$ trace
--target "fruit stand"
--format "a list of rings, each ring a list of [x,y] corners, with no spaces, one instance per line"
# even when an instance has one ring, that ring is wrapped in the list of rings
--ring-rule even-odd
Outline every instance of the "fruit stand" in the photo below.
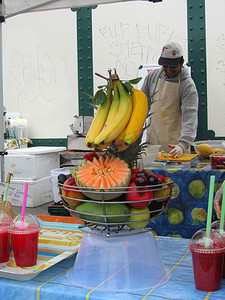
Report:
[[[99,106],[85,140],[85,145],[93,150],[75,169],[71,170],[69,177],[59,177],[58,189],[64,206],[80,223],[76,228],[84,233],[75,261],[73,257],[60,263],[43,276],[39,275],[37,282],[33,279],[30,283],[14,284],[11,279],[2,279],[0,286],[13,287],[8,295],[12,297],[17,294],[18,286],[29,287],[29,291],[25,296],[30,297],[29,292],[42,299],[52,297],[60,299],[64,296],[89,299],[89,295],[97,291],[96,298],[112,299],[116,293],[120,299],[144,299],[157,289],[159,297],[163,297],[173,293],[173,286],[174,282],[170,283],[171,273],[183,259],[188,259],[187,240],[180,240],[176,246],[173,239],[161,238],[162,244],[158,242],[151,230],[157,235],[161,234],[156,228],[161,226],[161,217],[167,214],[169,223],[176,226],[182,223],[184,219],[183,212],[171,203],[171,199],[176,200],[181,196],[175,204],[183,206],[186,198],[180,191],[187,192],[180,188],[178,182],[174,183],[173,173],[180,170],[160,169],[147,170],[138,165],[138,161],[147,147],[147,143],[142,143],[142,135],[145,128],[145,120],[149,116],[151,103],[143,93],[131,86],[139,82],[121,82],[116,72],[112,76],[110,70],[106,85],[95,94],[93,104]],[[202,187],[201,180],[197,179],[189,183],[189,193],[196,198],[203,198],[205,192]],[[71,1],[46,1],[44,9],[51,9],[72,6]],[[194,222],[203,222],[204,215],[202,209],[194,207],[191,211],[192,217],[197,216]],[[42,9],[43,4],[37,4],[26,7],[26,0],[20,11],[32,11]],[[85,5],[113,2],[118,1],[98,1],[90,0],[85,1]],[[174,252],[173,263],[166,255],[169,249]],[[177,175],[184,185],[185,173],[182,169],[182,176]],[[187,297],[192,298],[194,292],[187,288]],[[20,13],[19,10],[11,12],[11,16]],[[164,256],[162,260],[159,250],[159,244]],[[137,99],[141,105],[141,110],[137,104]],[[95,151],[105,151],[99,155]],[[181,247],[175,251],[179,242]],[[163,291],[163,284],[168,285]],[[58,289],[53,289],[56,283]],[[191,271],[184,268],[184,272]],[[190,281],[193,280],[190,272]],[[180,273],[175,274],[179,277]]]

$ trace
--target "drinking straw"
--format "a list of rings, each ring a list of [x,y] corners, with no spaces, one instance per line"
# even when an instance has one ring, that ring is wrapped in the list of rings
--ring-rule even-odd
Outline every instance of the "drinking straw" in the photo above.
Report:
[[[225,185],[224,183],[223,193],[222,200],[221,213],[220,226],[219,231],[223,236],[224,226],[225,210]]]
[[[13,174],[12,173],[8,173],[7,176],[5,186],[4,194],[3,199],[3,205],[6,203],[4,201],[6,201],[8,192],[9,184],[10,184],[11,176],[13,176]]]
[[[212,217],[213,199],[214,187],[215,179],[215,175],[211,175],[210,178],[209,194],[208,205],[207,216],[206,233],[205,248],[209,248],[210,244],[210,240],[211,222]]]
[[[26,207],[27,194],[28,190],[28,184],[29,183],[25,182],[24,192],[23,199],[22,207],[21,218],[19,230],[23,230],[24,222]]]

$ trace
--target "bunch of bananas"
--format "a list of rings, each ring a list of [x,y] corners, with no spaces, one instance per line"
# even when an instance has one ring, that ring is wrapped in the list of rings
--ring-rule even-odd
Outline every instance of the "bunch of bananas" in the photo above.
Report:
[[[109,145],[114,144],[117,152],[123,151],[126,149],[137,140],[141,133],[148,113],[148,101],[146,95],[140,90],[133,88],[131,93],[128,92],[126,88],[120,80],[117,74],[110,75],[110,78],[107,87],[106,101],[98,106],[98,108],[88,132],[86,136],[85,143],[86,147],[92,148],[96,151],[102,150],[108,147]]]

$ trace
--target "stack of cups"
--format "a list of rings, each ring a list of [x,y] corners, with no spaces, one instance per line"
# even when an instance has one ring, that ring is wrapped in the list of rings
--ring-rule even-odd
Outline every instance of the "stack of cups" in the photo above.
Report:
[[[210,239],[209,244],[210,245],[206,246],[206,229],[201,229],[194,234],[190,241],[189,248],[192,254],[192,258],[194,275],[195,285],[198,290],[207,292],[214,291],[220,289],[221,283],[221,279],[223,262],[223,258],[225,250],[225,238],[220,234],[218,230],[212,229],[210,231]]]
[[[0,211],[0,263],[3,263],[8,261],[9,259],[11,248],[11,241],[9,231],[10,226],[12,221],[11,217],[4,212],[2,211]]]
[[[22,267],[29,267],[33,266],[37,264],[38,244],[38,238],[40,230],[40,226],[38,220],[33,216],[29,214],[25,214],[23,223],[21,225],[21,214],[19,214],[13,221],[9,229],[9,233],[11,234],[13,250],[14,254],[15,261],[17,266]]]

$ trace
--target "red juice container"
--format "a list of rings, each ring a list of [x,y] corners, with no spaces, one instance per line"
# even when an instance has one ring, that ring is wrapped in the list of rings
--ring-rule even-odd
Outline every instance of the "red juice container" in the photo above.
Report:
[[[10,225],[12,221],[11,217],[4,212],[2,211],[0,211],[0,263],[3,263],[8,261],[9,259],[11,248],[11,241],[9,231]]]
[[[37,264],[38,246],[38,238],[40,230],[40,225],[37,219],[33,216],[29,214],[25,214],[24,222],[21,230],[20,225],[21,215],[19,215],[14,219],[9,231],[11,235],[14,255],[15,261],[17,266],[22,267],[28,267],[33,266]]]
[[[192,254],[192,258],[194,275],[195,285],[198,290],[203,291],[215,291],[219,289],[220,290],[223,259],[223,255],[225,250],[225,240],[221,234],[218,231],[211,229],[210,234],[210,241],[208,249],[205,247],[206,235],[206,229],[201,229],[194,234],[190,242],[189,248]]]

